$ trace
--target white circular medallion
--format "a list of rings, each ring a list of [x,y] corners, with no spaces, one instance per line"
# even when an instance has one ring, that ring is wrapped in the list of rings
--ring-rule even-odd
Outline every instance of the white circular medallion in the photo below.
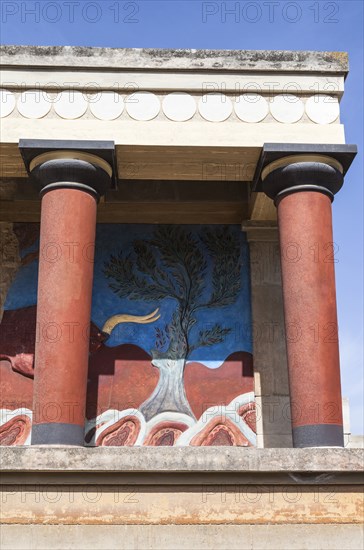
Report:
[[[244,94],[236,98],[234,106],[235,112],[239,119],[245,122],[252,123],[256,123],[262,121],[266,117],[269,112],[269,106],[267,100],[263,97],[257,94]]]
[[[89,98],[90,109],[95,117],[101,120],[114,120],[122,114],[124,110],[124,103],[121,95],[111,91],[106,91],[98,94],[94,96]]]
[[[84,115],[87,109],[88,103],[81,92],[71,90],[69,91],[64,91],[60,93],[55,102],[54,107],[57,114],[61,117],[65,119],[75,119],[79,118]]]
[[[51,109],[52,103],[50,99],[44,91],[38,90],[28,90],[21,94],[18,100],[17,105],[18,110],[21,115],[27,118],[32,119],[38,119],[43,117],[47,115]]]
[[[12,113],[15,107],[16,103],[15,97],[13,93],[7,90],[3,89],[4,90],[0,90],[0,118],[2,118],[6,117]]]
[[[302,101],[299,97],[289,94],[285,94],[283,95],[278,95],[274,97],[270,104],[270,109],[271,113],[275,119],[279,122],[286,123],[294,123],[299,121],[302,117],[304,113],[304,106]]]
[[[190,94],[183,92],[174,92],[166,96],[163,101],[163,111],[166,116],[170,119],[174,121],[180,121],[178,122],[186,121],[192,118],[196,112],[197,108],[195,100]]]
[[[199,101],[199,111],[202,117],[211,122],[221,122],[227,119],[231,115],[233,108],[231,99],[227,96],[223,94],[219,93],[210,93],[202,96]]]
[[[125,100],[126,109],[130,117],[136,120],[141,121],[148,121],[153,119],[159,114],[160,108],[160,102],[158,97],[154,94],[150,92],[136,92],[128,96]]]
[[[335,121],[338,117],[340,113],[340,109],[338,99],[327,95],[316,95],[309,98],[306,103],[306,112],[309,118],[314,122],[320,124],[329,124]]]

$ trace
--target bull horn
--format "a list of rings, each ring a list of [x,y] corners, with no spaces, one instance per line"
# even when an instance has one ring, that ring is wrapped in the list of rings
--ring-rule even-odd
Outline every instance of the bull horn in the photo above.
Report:
[[[160,314],[157,315],[159,308],[149,314],[144,316],[138,316],[125,314],[121,314],[113,316],[106,321],[102,329],[102,332],[110,335],[115,326],[121,323],[131,323],[144,324],[151,323],[156,321],[160,318]]]

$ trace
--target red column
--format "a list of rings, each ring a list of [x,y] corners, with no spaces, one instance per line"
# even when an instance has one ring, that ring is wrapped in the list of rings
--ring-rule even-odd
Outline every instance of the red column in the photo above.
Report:
[[[343,446],[343,427],[338,338],[335,280],[334,266],[335,252],[333,243],[331,201],[329,195],[309,190],[284,195],[277,201],[280,241],[284,306],[289,375],[294,446]]]
[[[84,430],[89,343],[88,330],[90,319],[93,275],[93,259],[96,223],[96,197],[86,192],[76,189],[61,188],[52,190],[45,194],[42,200],[37,319],[37,340],[35,356],[34,401],[34,420],[32,432],[32,444],[83,444]]]
[[[115,145],[111,142],[40,140],[21,140],[19,147],[31,179],[40,190],[42,198],[37,311],[37,337],[35,349],[32,445],[84,445],[84,435],[89,348],[89,333],[92,293],[94,248],[95,240],[97,201],[106,191],[116,177],[112,168],[115,164]]]
[[[277,208],[281,255],[283,295],[293,438],[294,447],[343,446],[343,428],[335,283],[334,264],[335,259],[332,226],[331,202],[343,183],[343,166],[335,159],[318,155],[297,155],[276,160],[266,166],[262,172],[263,191],[275,201]]]

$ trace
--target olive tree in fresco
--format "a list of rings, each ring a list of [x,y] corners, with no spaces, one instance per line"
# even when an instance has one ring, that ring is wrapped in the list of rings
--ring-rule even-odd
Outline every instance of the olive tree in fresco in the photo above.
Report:
[[[240,291],[241,279],[240,245],[238,236],[226,227],[209,228],[197,236],[179,226],[170,226],[162,225],[157,227],[149,240],[134,240],[132,252],[111,257],[104,267],[104,273],[110,281],[109,286],[119,297],[137,301],[158,302],[171,297],[176,305],[170,322],[163,329],[157,328],[155,347],[152,351],[152,364],[160,370],[159,383],[150,398],[141,405],[140,409],[148,421],[157,414],[166,411],[178,412],[194,417],[185,394],[183,378],[186,362],[196,348],[213,346],[222,342],[232,329],[217,323],[213,327],[192,331],[197,322],[196,315],[202,309],[222,308],[234,303]],[[209,295],[206,299],[206,288],[210,289]]]

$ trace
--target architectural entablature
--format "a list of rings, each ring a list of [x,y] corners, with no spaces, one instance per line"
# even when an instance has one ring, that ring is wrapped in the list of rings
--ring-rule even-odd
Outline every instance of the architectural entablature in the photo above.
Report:
[[[177,206],[170,207],[169,191],[173,188],[174,203],[185,203],[177,221],[194,222],[202,212],[204,221],[216,223],[239,223],[246,219],[275,220],[275,211],[271,199],[251,192],[251,184],[265,143],[284,144],[345,145],[344,127],[340,120],[340,103],[348,70],[347,54],[339,52],[246,51],[116,49],[60,47],[2,46],[1,51],[1,132],[2,196],[3,200],[32,201],[28,221],[39,219],[38,199],[25,186],[28,177],[19,150],[19,140],[93,140],[114,142],[120,191],[106,193],[105,203],[130,203],[130,182],[137,180],[140,184],[133,201],[145,202],[156,201],[162,214],[151,214],[145,221],[161,222],[175,220]],[[142,221],[127,208],[124,215],[105,215],[105,221]],[[16,221],[7,207],[1,219]],[[162,191],[156,193],[152,182],[160,182]],[[186,182],[192,182],[194,193],[186,192]],[[218,189],[220,181],[225,183],[226,193]],[[100,205],[99,220],[104,221],[101,211],[105,207]],[[196,201],[196,188],[200,195]],[[217,201],[221,207],[218,214]]]

